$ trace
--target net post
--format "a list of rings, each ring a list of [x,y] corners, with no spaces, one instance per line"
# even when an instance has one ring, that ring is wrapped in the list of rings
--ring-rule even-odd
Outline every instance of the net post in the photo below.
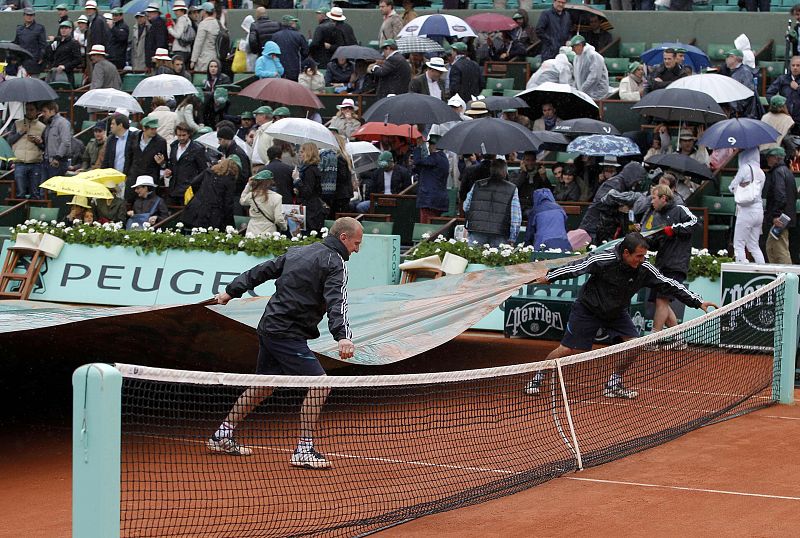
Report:
[[[556,360],[556,366],[562,395],[564,402],[567,419],[572,439],[578,470],[583,470],[582,458],[578,441],[574,426],[565,385],[560,360]]]
[[[121,398],[122,374],[111,365],[98,363],[81,366],[73,374],[72,477],[72,535],[87,538],[118,538],[120,534],[120,496]]]
[[[794,387],[798,333],[798,274],[786,273],[784,286],[782,328],[781,334],[776,334],[776,339],[780,339],[780,342],[776,342],[776,347],[780,344],[781,356],[775,356],[775,360],[780,360],[780,366],[775,370],[780,372],[780,383],[778,397],[779,402],[785,404],[794,404]]]

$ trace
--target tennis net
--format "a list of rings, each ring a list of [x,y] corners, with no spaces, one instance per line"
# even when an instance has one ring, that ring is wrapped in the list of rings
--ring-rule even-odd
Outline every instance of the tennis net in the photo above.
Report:
[[[122,377],[120,533],[124,536],[345,536],[371,533],[412,519],[511,494],[581,468],[597,465],[664,443],[694,429],[771,404],[776,398],[781,355],[784,279],[780,278],[734,303],[679,326],[640,339],[558,360],[470,371],[382,376],[309,378],[193,372],[116,364]],[[235,428],[236,440],[253,453],[242,457],[209,451],[209,438],[247,387],[275,387],[274,393]],[[301,405],[309,389],[332,388],[313,432],[314,446],[333,466],[326,470],[300,469],[289,464],[299,437]],[[637,398],[606,397],[604,387],[623,361],[634,360],[623,376],[626,389],[638,393]],[[543,374],[538,394],[527,394],[524,389],[537,373]]]

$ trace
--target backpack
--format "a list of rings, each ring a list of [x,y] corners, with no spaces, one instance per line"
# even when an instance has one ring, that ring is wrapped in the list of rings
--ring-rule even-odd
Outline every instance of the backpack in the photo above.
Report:
[[[180,46],[187,47],[191,47],[196,37],[196,31],[194,25],[191,21],[184,29],[181,35],[177,39]]]
[[[231,52],[231,39],[228,31],[218,19],[217,22],[219,28],[219,32],[216,38],[215,45],[215,52],[220,61],[226,61]]]

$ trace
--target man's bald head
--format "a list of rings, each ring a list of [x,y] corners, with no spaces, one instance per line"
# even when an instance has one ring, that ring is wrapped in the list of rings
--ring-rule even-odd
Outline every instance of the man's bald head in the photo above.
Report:
[[[261,6],[258,6],[255,11],[255,15],[256,19],[267,15],[267,11],[265,7]]]
[[[336,220],[329,230],[330,235],[338,236],[343,233],[348,235],[352,235],[359,231],[363,231],[361,223],[352,217],[341,217]]]

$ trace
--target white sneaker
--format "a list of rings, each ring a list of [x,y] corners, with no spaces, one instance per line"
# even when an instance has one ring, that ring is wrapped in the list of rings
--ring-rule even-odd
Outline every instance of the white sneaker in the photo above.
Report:
[[[214,436],[208,439],[206,446],[211,452],[218,453],[222,453],[230,455],[243,456],[248,456],[252,454],[252,449],[239,445],[235,439],[231,437],[218,438]]]
[[[332,464],[321,454],[312,448],[307,451],[303,451],[295,450],[290,460],[290,464],[293,466],[311,469],[326,469],[331,468]]]
[[[653,343],[646,344],[641,347],[645,351],[653,352],[657,352],[661,349],[658,343],[653,342]]]
[[[538,395],[540,392],[540,383],[537,379],[533,379],[527,383],[524,389],[524,393],[528,395]]]
[[[664,350],[685,350],[689,347],[686,341],[682,339],[679,339],[674,341],[667,343],[663,345]]]
[[[638,397],[638,392],[633,390],[626,389],[623,385],[619,384],[613,387],[608,385],[605,386],[603,392],[603,396],[608,398],[612,398],[633,399]]]

